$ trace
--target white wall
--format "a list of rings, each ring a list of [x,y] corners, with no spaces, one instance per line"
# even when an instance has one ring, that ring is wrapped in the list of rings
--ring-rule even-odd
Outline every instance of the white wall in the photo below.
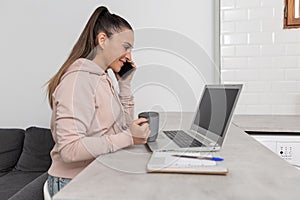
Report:
[[[235,82],[240,82],[245,84],[237,109],[237,113],[242,114],[300,114],[300,29],[295,29],[289,30],[283,29],[283,18],[284,0],[221,0],[221,66],[222,82],[229,83]]]
[[[139,69],[133,83],[136,100],[136,113],[147,109],[174,111],[178,110],[189,111],[193,110],[204,82],[213,82],[216,75],[210,58],[214,59],[215,37],[214,1],[195,0],[184,3],[178,0],[152,1],[129,0],[125,1],[94,0],[84,1],[60,0],[24,0],[20,1],[14,0],[0,0],[0,22],[1,26],[0,41],[1,68],[0,79],[1,100],[0,105],[0,127],[18,127],[25,128],[31,125],[49,127],[49,123],[51,112],[47,101],[44,84],[52,77],[66,58],[91,14],[98,5],[107,5],[111,12],[121,15],[129,21],[135,29],[136,43],[136,50],[132,53]]]

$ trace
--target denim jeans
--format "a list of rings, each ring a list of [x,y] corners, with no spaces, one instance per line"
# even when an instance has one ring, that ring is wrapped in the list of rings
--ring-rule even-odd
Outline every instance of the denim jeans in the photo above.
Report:
[[[48,190],[51,197],[52,197],[59,191],[67,184],[73,179],[66,178],[62,178],[56,177],[49,175],[48,176]]]

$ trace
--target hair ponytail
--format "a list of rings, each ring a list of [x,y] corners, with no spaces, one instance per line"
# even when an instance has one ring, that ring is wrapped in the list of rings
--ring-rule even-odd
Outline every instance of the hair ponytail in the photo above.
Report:
[[[75,44],[68,58],[60,68],[58,72],[47,82],[48,86],[48,98],[51,109],[53,101],[52,95],[56,88],[60,82],[61,78],[66,72],[69,66],[79,58],[84,58],[93,59],[95,55],[95,48],[98,44],[97,36],[99,32],[104,32],[109,38],[114,32],[118,32],[125,28],[132,30],[132,28],[128,22],[120,16],[113,14],[111,14],[107,8],[103,6],[100,6],[93,12],[79,38]]]

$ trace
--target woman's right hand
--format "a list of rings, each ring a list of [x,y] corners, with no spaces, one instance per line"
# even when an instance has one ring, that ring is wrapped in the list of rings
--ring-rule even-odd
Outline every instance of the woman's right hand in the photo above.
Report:
[[[147,139],[150,134],[149,124],[146,122],[149,121],[145,118],[140,118],[138,119],[133,121],[129,127],[129,129],[131,132],[133,139],[134,144],[145,144],[147,141]],[[143,125],[140,125],[141,124]]]

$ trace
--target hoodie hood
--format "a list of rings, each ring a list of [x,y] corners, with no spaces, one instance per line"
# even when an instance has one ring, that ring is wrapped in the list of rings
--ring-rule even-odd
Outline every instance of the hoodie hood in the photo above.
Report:
[[[61,79],[62,79],[69,74],[73,72],[82,71],[87,72],[101,76],[101,75],[105,75],[106,73],[103,69],[94,62],[85,58],[79,58],[72,64],[70,66],[67,71],[62,77]]]

